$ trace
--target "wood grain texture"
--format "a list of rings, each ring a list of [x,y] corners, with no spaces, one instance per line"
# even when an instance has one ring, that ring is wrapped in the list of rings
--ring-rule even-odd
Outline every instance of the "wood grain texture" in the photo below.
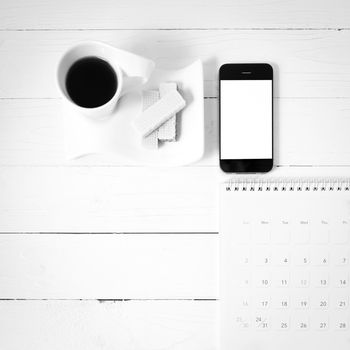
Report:
[[[0,348],[6,350],[41,350],[45,349],[56,350],[113,350],[117,349],[132,350],[170,349],[179,350],[212,350],[217,348],[216,340],[217,303],[213,301],[138,301],[116,302],[80,301],[0,301]]]
[[[217,176],[220,172],[214,168],[203,168],[155,169],[103,167],[2,167],[0,173],[1,192],[0,201],[0,232],[7,232],[201,232],[217,231]]]
[[[64,0],[59,1],[51,0],[46,1],[36,0],[2,0],[0,4],[0,21],[2,29],[73,29],[138,28],[142,29],[161,28],[306,28],[314,27],[331,28],[349,28],[350,7],[348,0],[336,0],[332,1],[322,0],[269,1],[265,0],[219,0],[213,1],[189,0],[150,0],[146,2],[135,0],[110,0],[90,1],[78,0],[74,1]]]
[[[61,101],[57,99],[0,99],[0,165],[4,166],[8,165],[45,166],[75,166],[88,165],[92,166],[107,165],[120,166],[135,165],[135,162],[125,159],[121,159],[117,157],[100,155],[90,155],[79,159],[71,160],[66,159],[64,151],[63,118],[61,111]],[[198,165],[200,166],[217,164],[218,140],[218,108],[216,100],[208,99],[204,100],[205,110],[205,153],[203,158]]]
[[[1,234],[0,239],[1,260],[0,267],[0,299],[211,299],[217,297],[217,267],[218,248],[216,234],[141,234],[137,235],[115,234],[56,234],[52,235],[32,234]]]
[[[221,64],[229,62],[268,62],[274,65],[275,73],[275,97],[315,98],[328,97],[350,97],[350,67],[349,63],[350,49],[350,31],[330,31],[310,30],[304,31],[284,30],[280,31],[218,30],[194,31],[181,30],[169,31],[139,31],[131,30],[107,31],[42,31],[0,32],[0,98],[50,98],[59,96],[55,81],[57,62],[66,49],[80,41],[89,40],[99,40],[153,59],[160,68],[174,69],[183,67],[199,58],[204,63],[205,96],[214,97],[218,96],[217,89],[218,69]]]
[[[286,166],[273,171],[272,175],[305,176],[350,176],[349,151],[350,67],[349,63],[350,5],[349,0],[298,0],[292,1],[246,0],[220,0],[208,2],[197,0],[117,0],[83,1],[1,0],[0,5],[0,233],[0,298],[10,298],[0,301],[0,348],[8,350],[41,350],[150,349],[212,350],[216,348],[216,301],[170,300],[103,302],[46,299],[147,298],[216,298],[218,234],[187,234],[192,231],[201,232],[218,231],[218,182],[228,178],[217,170],[217,71],[221,63],[267,61],[274,64],[276,76],[276,157],[278,164]],[[55,73],[57,61],[66,48],[81,40],[100,40],[154,59],[162,68],[179,68],[200,57],[204,61],[205,96],[211,98],[205,101],[206,135],[206,156],[196,167],[176,169],[149,169],[128,167],[111,159],[92,157],[75,162],[65,162],[62,150],[62,133]],[[27,234],[31,232],[181,232],[185,234]],[[297,165],[313,165],[309,168],[301,168]],[[24,234],[3,234],[7,231]]]
[[[190,234],[196,229],[192,228],[182,233],[166,234],[162,233],[138,234],[0,234],[0,299],[160,299],[197,299],[218,298],[217,283],[218,273],[218,254],[219,234]],[[320,168],[316,167],[304,168],[291,167],[274,170],[270,176],[279,177],[301,176],[314,177],[350,176],[350,167],[336,168]],[[55,210],[44,212],[35,207],[30,210],[29,206],[22,209],[32,215],[25,223],[27,227],[40,226],[47,216],[51,229],[59,231],[61,220],[71,224],[72,231],[85,227],[78,226],[82,220],[78,217],[76,222],[62,217]],[[165,216],[162,223],[160,214],[157,210],[152,213],[158,220],[158,226],[153,222],[154,229],[172,228],[172,219]],[[99,219],[99,210],[85,212],[85,219],[92,227]],[[148,222],[153,215],[147,213],[139,220],[135,214],[133,219],[145,230],[151,227]],[[192,222],[193,227],[206,219],[204,214],[200,216],[189,215],[188,224]],[[104,218],[107,223],[115,218],[114,227],[118,228],[118,211],[113,215],[107,213]],[[14,229],[20,230],[22,223],[13,224]],[[174,215],[180,220],[184,220],[174,209]],[[84,211],[84,202],[80,200],[81,210]],[[69,211],[71,201],[67,200],[66,205]],[[180,204],[184,207],[189,200],[188,196],[185,203]],[[24,193],[23,199],[31,197]],[[213,224],[212,228],[218,230],[218,226]],[[42,193],[47,192],[47,188],[43,188]],[[113,207],[113,203],[109,200],[108,204]],[[42,203],[49,204],[44,199]],[[137,211],[134,205],[133,210]]]
[[[275,164],[280,166],[317,165],[350,165],[350,139],[347,134],[350,129],[350,121],[348,117],[350,109],[350,99],[299,99],[276,99],[274,104],[275,112]],[[64,153],[62,118],[60,112],[60,101],[55,99],[44,100],[40,99],[6,99],[0,101],[0,166],[104,166],[108,165],[123,166],[133,164],[125,160],[115,159],[101,155],[90,156],[71,161],[66,160]],[[217,166],[218,160],[218,108],[216,99],[205,99],[205,153],[203,159],[193,166]],[[25,176],[26,169],[21,173]]]
[[[233,176],[223,174],[215,167],[188,167],[176,169],[159,169],[104,167],[25,167],[2,167],[0,173],[1,192],[0,201],[0,232],[147,232],[215,232],[219,231],[218,220],[219,203],[218,198],[218,187],[220,182]],[[287,167],[275,169],[270,175],[275,176],[302,176],[308,174],[322,176],[328,174],[349,176],[349,167],[337,167],[329,168],[334,172],[328,173],[326,167],[312,167],[308,168]]]

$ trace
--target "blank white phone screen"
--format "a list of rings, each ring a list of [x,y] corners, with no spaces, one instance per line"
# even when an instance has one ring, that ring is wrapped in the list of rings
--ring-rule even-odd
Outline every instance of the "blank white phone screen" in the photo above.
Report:
[[[272,80],[220,80],[221,97],[220,104],[220,111],[221,119],[220,123],[221,141],[221,159],[272,159]]]

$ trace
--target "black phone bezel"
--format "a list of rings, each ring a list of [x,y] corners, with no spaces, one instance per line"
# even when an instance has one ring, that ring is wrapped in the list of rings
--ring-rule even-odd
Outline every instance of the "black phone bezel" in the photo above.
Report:
[[[274,139],[273,130],[273,112],[274,108],[273,103],[273,69],[271,65],[266,63],[257,63],[239,64],[229,63],[221,66],[219,70],[219,155],[220,167],[224,172],[243,173],[262,173],[270,171],[273,167],[273,152],[274,146],[273,137]],[[272,159],[221,159],[221,87],[220,80],[272,80],[272,116],[271,114],[272,122]]]

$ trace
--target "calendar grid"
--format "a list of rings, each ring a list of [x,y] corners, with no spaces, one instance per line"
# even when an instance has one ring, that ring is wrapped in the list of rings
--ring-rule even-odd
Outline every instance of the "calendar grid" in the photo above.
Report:
[[[278,349],[277,340],[291,342],[286,349],[294,349],[292,337],[305,337],[310,340],[315,336],[323,338],[325,345],[334,336],[346,345],[350,330],[350,279],[350,204],[349,179],[269,179],[243,178],[233,180],[225,184],[221,196],[221,308],[222,339],[228,348],[240,345],[248,346],[253,340],[267,341],[270,349]]]

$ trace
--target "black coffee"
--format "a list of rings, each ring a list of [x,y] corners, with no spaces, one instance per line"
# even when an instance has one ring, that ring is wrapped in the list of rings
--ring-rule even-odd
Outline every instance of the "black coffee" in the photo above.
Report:
[[[104,60],[97,57],[86,57],[75,62],[70,68],[67,74],[66,81],[66,88],[69,95],[73,102],[82,107],[91,108],[97,107],[105,104],[114,96],[118,85],[116,73],[109,63]]]

